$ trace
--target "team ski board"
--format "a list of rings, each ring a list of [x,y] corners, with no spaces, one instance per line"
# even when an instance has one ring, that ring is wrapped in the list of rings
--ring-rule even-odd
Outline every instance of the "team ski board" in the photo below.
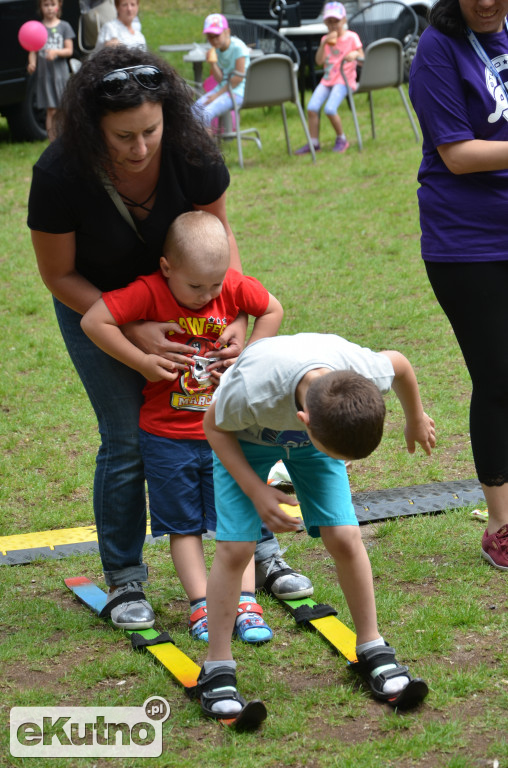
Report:
[[[168,633],[160,633],[153,629],[123,631],[131,637],[132,646],[136,649],[144,648],[149,652],[170,672],[177,682],[183,686],[190,699],[197,698],[196,693],[197,680],[200,672],[200,667],[182,651],[177,647]],[[99,616],[106,604],[107,594],[86,577],[65,578],[65,584],[81,602]],[[257,728],[266,717],[266,708],[261,701],[255,700],[247,703],[235,718],[219,719],[220,724],[242,730]]]
[[[305,598],[298,600],[285,600],[277,598],[293,616],[299,625],[312,626],[342,655],[347,659],[353,671],[357,662],[356,649],[356,634],[339,620],[334,609],[325,604],[317,604],[312,598]],[[428,685],[419,678],[413,678],[401,692],[391,698],[379,698],[395,708],[406,709],[419,705],[428,693]]]
[[[337,618],[337,612],[328,605],[318,604],[311,598],[307,598],[295,600],[286,600],[277,598],[291,614],[299,625],[311,626],[315,629],[342,655],[351,663],[355,663],[357,659],[356,654],[356,634]]]

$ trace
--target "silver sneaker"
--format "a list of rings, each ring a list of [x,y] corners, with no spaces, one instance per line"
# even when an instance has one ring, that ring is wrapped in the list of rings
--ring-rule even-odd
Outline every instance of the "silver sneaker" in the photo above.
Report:
[[[256,577],[256,589],[260,589],[264,588],[267,592],[270,592],[276,597],[283,600],[290,599],[298,599],[311,596],[313,593],[313,587],[311,581],[305,576],[295,571],[283,560],[282,556],[286,550],[278,552],[263,560],[255,563]]]
[[[117,627],[128,630],[143,629],[151,628],[155,622],[155,615],[150,605],[146,600],[141,583],[133,581],[121,586],[117,587],[113,592],[109,592],[106,604],[106,609],[110,606],[110,616],[113,624]]]

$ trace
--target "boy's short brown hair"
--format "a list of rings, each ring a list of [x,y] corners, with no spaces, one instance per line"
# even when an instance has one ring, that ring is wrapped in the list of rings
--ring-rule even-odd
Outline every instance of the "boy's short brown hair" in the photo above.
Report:
[[[381,441],[386,410],[383,397],[374,383],[358,373],[351,371],[333,371],[315,378],[310,384],[307,391],[305,401],[309,417],[309,429],[313,436],[326,448],[347,459],[357,459],[364,458],[371,454]]]

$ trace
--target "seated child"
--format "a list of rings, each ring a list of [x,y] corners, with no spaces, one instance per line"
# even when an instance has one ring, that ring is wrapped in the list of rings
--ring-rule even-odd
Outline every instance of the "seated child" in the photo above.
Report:
[[[341,71],[343,59],[346,63],[344,67],[344,74],[351,88],[356,91],[357,76],[356,72],[357,60],[364,55],[361,41],[356,33],[347,29],[346,9],[341,2],[327,2],[324,8],[323,17],[329,33],[322,38],[315,57],[316,65],[324,67],[324,74],[313,93],[307,107],[308,115],[309,132],[316,151],[320,150],[319,136],[321,108],[324,104],[324,112],[328,118],[336,134],[336,140],[332,151],[342,153],[346,151],[349,146],[338,111],[339,106],[348,93]],[[295,151],[295,154],[305,154],[311,151],[307,144]]]
[[[220,345],[221,335],[241,310],[256,318],[249,343],[277,332],[283,315],[281,304],[256,280],[229,268],[229,242],[224,228],[218,217],[203,211],[191,211],[178,216],[170,227],[164,246],[159,271],[151,275],[139,277],[127,287],[105,293],[84,315],[81,322],[83,330],[101,349],[147,378],[141,410],[139,436],[148,487],[152,535],[169,534],[173,562],[191,605],[190,632],[196,639],[207,640],[206,590],[206,571],[201,534],[215,528],[212,457],[202,426],[203,415],[210,403],[214,387],[207,368],[214,361],[208,354]],[[119,326],[136,320],[174,322],[183,344],[195,347],[196,353],[186,366],[154,354],[146,354],[125,337]],[[272,633],[262,618],[262,609],[256,604],[253,561],[245,573],[235,631],[245,642],[263,642],[271,639]]]
[[[279,508],[281,503],[296,503],[292,498],[266,484],[268,473],[277,460],[282,458],[294,485],[308,534],[321,539],[334,561],[338,580],[350,609],[357,636],[357,669],[364,677],[376,698],[407,706],[420,702],[428,691],[425,681],[411,678],[408,669],[396,662],[394,649],[387,644],[378,632],[372,573],[353,507],[344,459],[366,458],[378,445],[382,436],[385,411],[383,396],[392,387],[402,404],[406,420],[405,435],[408,452],[413,453],[417,441],[429,456],[435,444],[434,422],[423,410],[415,374],[408,360],[395,350],[376,353],[332,334],[304,333],[261,340],[244,350],[235,364],[224,374],[204,419],[204,431],[213,450],[217,517],[216,550],[208,581],[207,598],[209,639],[209,652],[198,681],[198,692],[204,713],[212,717],[235,716],[246,704],[236,689],[235,665],[231,652],[231,636],[240,588],[241,575],[252,554],[263,520],[273,532],[293,531],[299,522]]]
[[[237,37],[231,35],[227,19],[222,14],[216,13],[206,17],[203,31],[212,47],[207,53],[207,60],[210,64],[210,74],[218,83],[216,87],[199,98],[195,104],[196,112],[208,128],[213,119],[233,109],[234,105],[228,89],[228,81],[231,85],[237,106],[241,107],[245,90],[245,75],[250,64],[249,51],[245,43]]]

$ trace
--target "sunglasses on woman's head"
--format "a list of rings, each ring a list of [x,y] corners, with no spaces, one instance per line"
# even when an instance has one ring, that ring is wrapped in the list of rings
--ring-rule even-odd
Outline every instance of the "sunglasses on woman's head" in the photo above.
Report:
[[[102,77],[102,86],[106,94],[113,96],[119,94],[131,77],[142,87],[149,90],[157,90],[163,78],[163,73],[157,67],[150,65],[138,65],[129,67],[113,70]]]

